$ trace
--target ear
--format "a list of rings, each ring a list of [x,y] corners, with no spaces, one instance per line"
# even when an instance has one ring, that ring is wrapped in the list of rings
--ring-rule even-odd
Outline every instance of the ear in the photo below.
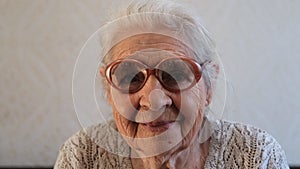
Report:
[[[105,68],[101,67],[100,70],[100,75],[103,77],[105,77]]]
[[[109,103],[111,107],[114,107],[114,104],[111,93],[110,91],[107,91],[106,95],[108,103]]]
[[[213,69],[215,73],[215,77],[213,78],[217,78],[218,75],[220,70],[219,64],[215,63],[217,62],[212,61],[209,63],[212,68]]]
[[[205,106],[207,106],[211,103],[212,97],[212,91],[211,87],[207,89],[206,95],[206,99]]]
[[[215,62],[211,61],[212,62],[209,62],[207,66],[208,66],[208,69],[211,69],[212,74],[209,78],[210,82],[210,86],[207,87],[207,91],[206,100],[205,106],[207,106],[211,103],[214,89],[216,84],[215,85],[216,81],[216,80],[218,76],[220,69],[219,65]]]

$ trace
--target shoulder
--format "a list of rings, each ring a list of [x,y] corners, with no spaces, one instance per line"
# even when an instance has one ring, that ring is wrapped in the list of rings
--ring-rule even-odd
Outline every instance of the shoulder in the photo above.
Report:
[[[113,121],[106,124],[99,124],[79,131],[69,138],[60,148],[56,163],[54,168],[113,168],[118,167],[122,162],[122,165],[128,165],[125,158],[121,158],[116,155],[117,151],[120,151],[120,146],[118,150],[115,145],[109,145],[119,139],[112,135],[113,130],[115,130],[115,125]],[[121,149],[123,151],[129,151],[125,148]]]
[[[218,134],[215,140],[221,148],[220,154],[222,155],[222,160],[226,163],[231,165],[230,167],[237,166],[235,167],[254,168],[258,167],[275,168],[288,168],[288,167],[285,155],[281,147],[277,141],[269,134],[265,131],[256,127],[239,123],[234,122],[222,121],[218,121],[217,129],[216,130]]]

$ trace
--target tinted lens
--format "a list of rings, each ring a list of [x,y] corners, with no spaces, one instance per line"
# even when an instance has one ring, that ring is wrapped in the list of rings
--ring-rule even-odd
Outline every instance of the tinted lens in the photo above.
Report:
[[[146,76],[143,70],[145,70],[144,66],[143,65],[136,62],[130,61],[123,61],[113,66],[111,70],[111,78],[112,82],[116,87],[124,92],[131,92],[136,90],[140,88],[143,84],[145,80]]]
[[[179,59],[170,59],[163,62],[159,65],[157,69],[159,69],[159,78],[161,82],[167,88],[173,90],[182,90],[187,88],[191,86],[195,81],[195,77],[193,68],[191,64],[187,61],[177,58]]]

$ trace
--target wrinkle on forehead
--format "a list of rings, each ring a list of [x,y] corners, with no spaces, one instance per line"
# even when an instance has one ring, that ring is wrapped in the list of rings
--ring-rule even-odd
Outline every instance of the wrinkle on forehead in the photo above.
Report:
[[[163,50],[155,48],[149,48],[139,51],[136,52],[127,57],[128,58],[134,59],[138,60],[151,67],[153,67],[156,65],[163,59],[171,57],[182,57],[186,56],[186,54],[181,52],[174,51],[168,50]]]
[[[176,56],[183,56],[190,57],[194,58],[194,55],[192,50],[191,50],[184,44],[180,41],[174,38],[168,36],[157,34],[149,33],[145,33],[147,34],[141,34],[130,37],[123,40],[117,44],[110,50],[109,54],[112,58],[112,60],[130,57],[130,58],[141,59],[143,58],[136,58],[142,56],[145,61],[150,63],[151,58],[155,56],[156,57],[161,57],[165,54],[164,58],[173,55],[173,57]]]

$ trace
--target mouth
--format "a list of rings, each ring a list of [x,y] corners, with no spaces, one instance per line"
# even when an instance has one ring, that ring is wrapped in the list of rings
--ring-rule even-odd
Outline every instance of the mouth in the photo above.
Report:
[[[163,132],[170,128],[171,127],[177,122],[175,121],[159,121],[157,122],[141,123],[142,127],[143,125],[144,127],[152,132]]]

